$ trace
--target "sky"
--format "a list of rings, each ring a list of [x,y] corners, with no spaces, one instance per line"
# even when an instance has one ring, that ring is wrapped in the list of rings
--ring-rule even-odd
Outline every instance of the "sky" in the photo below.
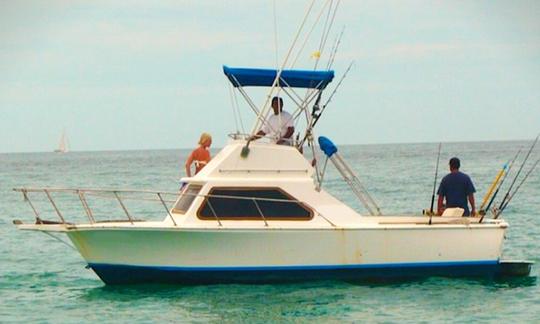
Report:
[[[229,84],[222,71],[222,65],[273,68],[282,63],[311,1],[59,1],[0,1],[0,152],[46,152],[56,149],[63,129],[67,132],[70,149],[74,151],[190,148],[195,146],[201,131],[211,132],[214,147],[224,146],[231,132],[250,130],[256,118],[238,95],[242,123],[235,123]],[[316,134],[328,136],[340,144],[478,141],[533,139],[540,131],[540,1],[358,1],[342,0],[322,55],[320,66],[326,66],[332,45],[344,29],[333,67],[337,76],[324,95],[328,97],[350,63],[354,63],[317,126]],[[291,57],[297,58],[294,68],[313,69],[315,61],[311,55],[318,47],[324,25],[326,0],[318,0],[314,5]],[[259,89],[247,89],[259,105],[263,104],[266,94]],[[285,97],[285,109],[292,109],[292,102]]]

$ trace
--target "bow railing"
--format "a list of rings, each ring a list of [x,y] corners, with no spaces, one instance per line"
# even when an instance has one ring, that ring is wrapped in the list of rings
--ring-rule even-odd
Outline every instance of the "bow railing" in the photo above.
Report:
[[[131,223],[143,221],[144,220],[137,219],[127,206],[126,200],[135,200],[139,202],[152,202],[160,204],[165,210],[172,221],[176,225],[174,217],[172,216],[169,204],[174,203],[181,192],[153,191],[147,190],[111,189],[92,189],[70,188],[13,188],[14,191],[22,193],[24,199],[30,206],[35,216],[37,224],[46,224],[57,223],[68,224],[62,210],[61,212],[59,194],[69,194],[74,195],[82,207],[87,218],[91,224],[102,222],[110,222],[115,220],[100,220],[96,218],[95,211],[96,208],[91,205],[88,200],[94,197],[115,200],[118,206],[123,212],[127,218],[120,221],[128,221]],[[46,220],[42,219],[43,210],[37,206],[35,195],[40,193],[50,205],[50,206],[61,222]],[[74,201],[70,201],[71,205]],[[33,201],[30,194],[32,194]]]

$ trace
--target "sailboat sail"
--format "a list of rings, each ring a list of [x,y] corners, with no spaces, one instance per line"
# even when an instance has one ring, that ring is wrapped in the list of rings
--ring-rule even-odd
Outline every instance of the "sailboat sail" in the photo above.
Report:
[[[58,149],[55,150],[55,152],[60,153],[65,153],[68,151],[67,144],[67,138],[66,133],[64,130],[61,137]]]

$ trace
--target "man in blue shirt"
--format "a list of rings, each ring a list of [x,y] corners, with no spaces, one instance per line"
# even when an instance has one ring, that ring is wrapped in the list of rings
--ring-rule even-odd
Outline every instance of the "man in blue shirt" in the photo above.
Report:
[[[463,216],[468,216],[470,215],[475,216],[476,212],[475,207],[475,201],[474,196],[475,188],[470,177],[466,174],[459,171],[460,165],[460,160],[456,157],[452,157],[449,162],[450,173],[443,178],[437,191],[438,197],[437,214],[441,216],[445,208],[452,208],[456,207],[463,208],[464,212]],[[467,200],[468,200],[471,206],[471,211],[469,211]],[[446,197],[446,206],[444,207],[443,202]]]

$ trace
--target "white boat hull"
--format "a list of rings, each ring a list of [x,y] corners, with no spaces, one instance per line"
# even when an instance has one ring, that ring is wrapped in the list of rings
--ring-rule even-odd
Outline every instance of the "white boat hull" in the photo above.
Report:
[[[266,282],[321,279],[355,279],[434,274],[449,275],[470,275],[494,273],[500,259],[505,228],[496,225],[475,227],[459,225],[448,225],[423,228],[390,227],[347,229],[145,229],[130,228],[86,229],[69,230],[67,234],[91,267],[107,284],[148,282],[209,283],[218,282]]]

